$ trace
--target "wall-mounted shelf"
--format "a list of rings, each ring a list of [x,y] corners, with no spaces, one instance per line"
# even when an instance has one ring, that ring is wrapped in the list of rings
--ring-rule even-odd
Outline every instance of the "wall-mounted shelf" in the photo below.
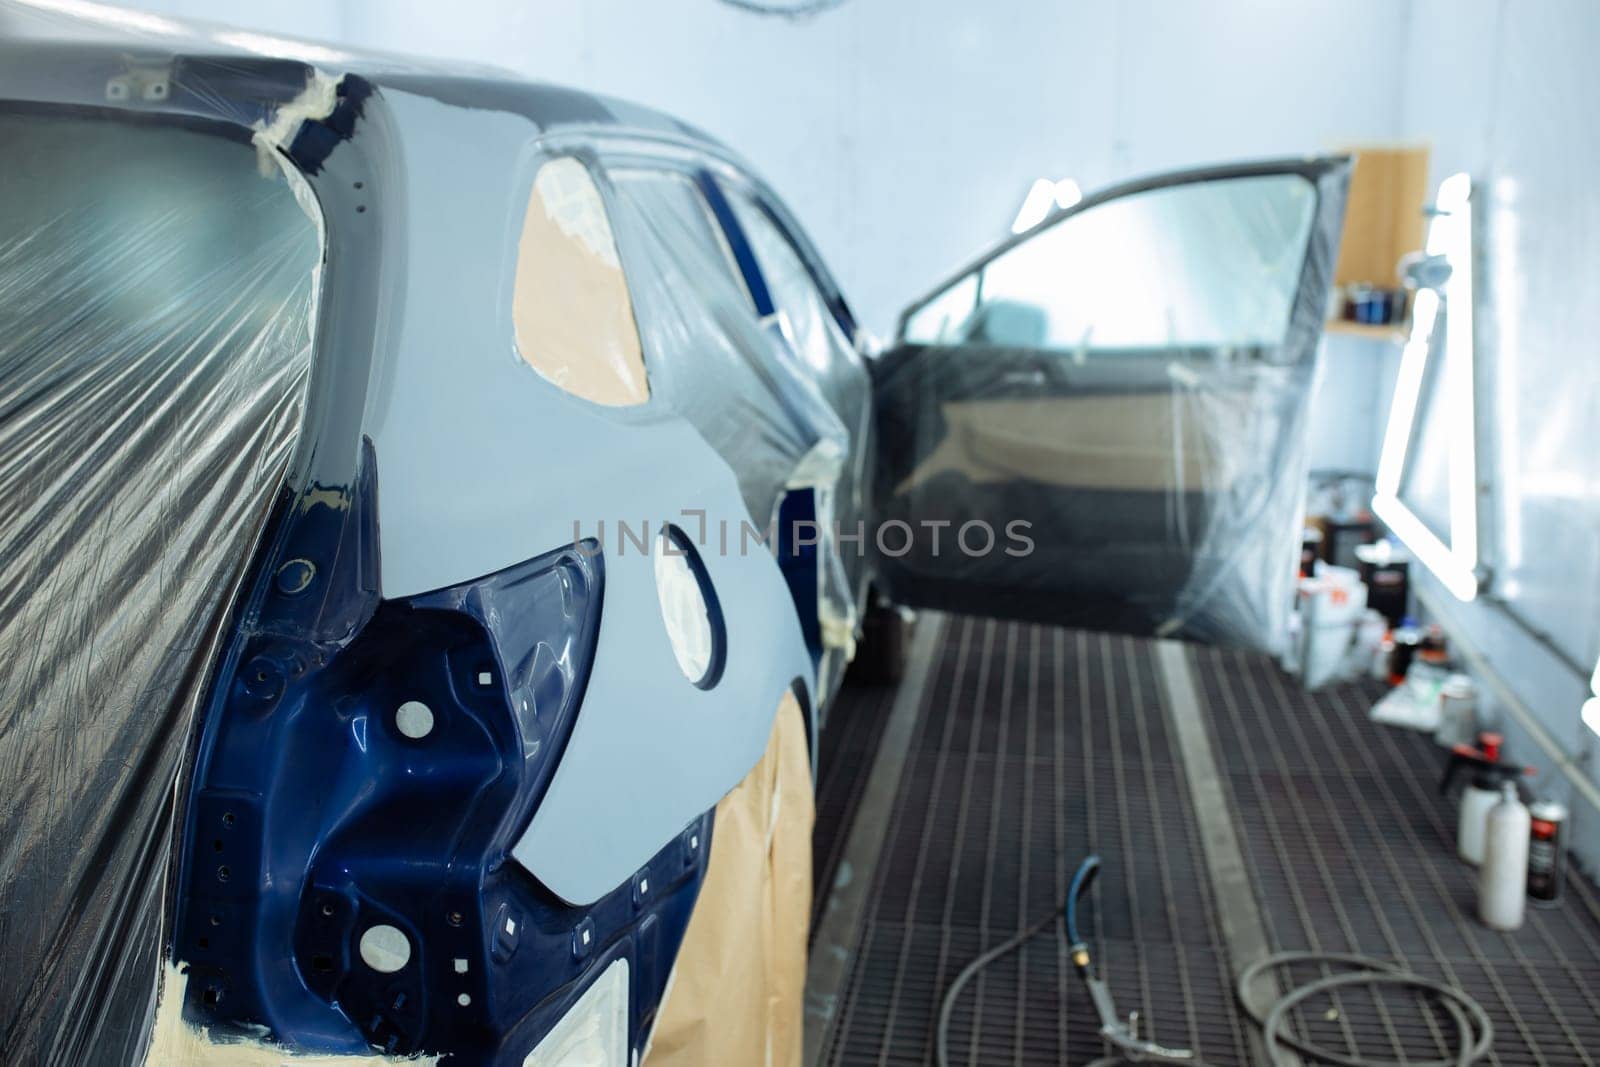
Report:
[[[1325,328],[1327,333],[1345,335],[1394,344],[1405,344],[1409,335],[1409,323],[1375,324],[1359,323],[1341,319],[1334,319],[1327,322]]]

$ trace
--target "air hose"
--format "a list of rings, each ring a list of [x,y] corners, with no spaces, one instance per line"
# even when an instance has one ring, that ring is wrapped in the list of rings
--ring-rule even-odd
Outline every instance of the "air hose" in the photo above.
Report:
[[[1287,952],[1270,956],[1246,967],[1237,981],[1236,996],[1241,1009],[1263,1032],[1270,1063],[1283,1063],[1280,1046],[1288,1046],[1307,1060],[1346,1067],[1466,1067],[1487,1055],[1493,1039],[1493,1026],[1481,1005],[1458,988],[1407,971],[1382,960],[1352,954]],[[1404,1062],[1361,1059],[1315,1046],[1286,1028],[1289,1011],[1311,998],[1353,986],[1402,986],[1434,999],[1450,1015],[1457,1033],[1457,1051],[1452,1059]],[[979,955],[964,967],[946,991],[941,1002],[936,1031],[936,1060],[938,1067],[949,1067],[948,1029],[957,997],[970,980],[987,965],[1010,953],[1052,925],[1066,936],[1073,961],[1089,991],[1101,1024],[1100,1034],[1115,1051],[1086,1067],[1105,1067],[1124,1062],[1182,1063],[1194,1067],[1205,1067],[1190,1050],[1167,1048],[1139,1037],[1117,1017],[1105,984],[1094,972],[1087,944],[1078,933],[1077,904],[1097,876],[1100,860],[1090,855],[1077,869],[1063,904],[1016,935]],[[1266,972],[1295,964],[1345,968],[1344,973],[1331,974],[1289,989],[1259,1014],[1249,994],[1254,983]]]
[[[1191,1050],[1168,1048],[1148,1039],[1140,1038],[1135,1031],[1136,1015],[1125,1021],[1117,1015],[1109,990],[1095,971],[1087,942],[1080,935],[1077,919],[1079,901],[1088,891],[1099,872],[1100,862],[1098,856],[1091,855],[1082,862],[1075,873],[1063,904],[1018,934],[976,957],[956,977],[942,999],[936,1030],[936,1060],[939,1067],[949,1067],[948,1030],[956,999],[969,980],[991,962],[1008,954],[1048,927],[1063,919],[1069,954],[1090,995],[1100,1022],[1100,1036],[1116,1051],[1112,1054],[1094,1061],[1086,1067],[1106,1067],[1123,1062],[1184,1064],[1188,1067],[1204,1067]]]
[[[936,1058],[938,1067],[949,1067],[948,1040],[948,1029],[957,996],[970,979],[991,962],[1010,953],[1051,925],[1056,923],[1063,911],[1058,908],[1017,935],[973,959],[958,975],[946,992],[941,1003],[936,1032]]]
[[[1359,1059],[1312,1045],[1285,1027],[1286,1014],[1297,1005],[1317,995],[1357,985],[1404,986],[1436,999],[1451,1016],[1457,1031],[1457,1053],[1452,1059],[1424,1061],[1407,1059],[1404,1067],[1465,1067],[1486,1055],[1493,1041],[1492,1023],[1480,1004],[1458,988],[1407,971],[1380,959],[1350,954],[1302,952],[1288,952],[1272,955],[1247,967],[1239,977],[1235,994],[1242,1010],[1263,1032],[1270,1062],[1280,1063],[1279,1045],[1287,1046],[1310,1060],[1347,1067],[1403,1067],[1397,1061]],[[1350,968],[1346,973],[1328,975],[1295,987],[1274,1000],[1263,1017],[1251,1004],[1249,990],[1263,972],[1294,964]]]

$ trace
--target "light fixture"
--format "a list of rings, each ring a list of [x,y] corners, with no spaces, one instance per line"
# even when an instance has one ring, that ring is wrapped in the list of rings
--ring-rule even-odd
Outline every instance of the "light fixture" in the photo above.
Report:
[[[1457,599],[1473,601],[1478,590],[1478,559],[1472,314],[1473,310],[1471,183],[1468,175],[1458,172],[1441,183],[1425,248],[1435,288],[1419,288],[1414,303],[1412,328],[1402,355],[1377,475],[1373,511]],[[1448,391],[1433,411],[1447,420],[1449,521],[1448,541],[1426,525],[1399,497],[1428,361],[1443,293],[1445,330],[1442,358],[1450,363],[1451,373],[1435,377]],[[1450,266],[1448,272],[1438,271],[1439,257]]]
[[[1073,206],[1082,200],[1082,192],[1076,181],[1070,178],[1063,178],[1054,183],[1053,194],[1056,206],[1063,210]]]
[[[1048,216],[1053,208],[1063,210],[1071,207],[1081,201],[1083,195],[1076,181],[1068,177],[1053,181],[1042,177],[1033,182],[1011,227],[1012,234],[1020,234],[1036,226]]]

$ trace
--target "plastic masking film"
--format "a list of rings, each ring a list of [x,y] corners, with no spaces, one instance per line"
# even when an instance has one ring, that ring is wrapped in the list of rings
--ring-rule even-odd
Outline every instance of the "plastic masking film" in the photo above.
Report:
[[[174,799],[193,714],[228,617],[233,594],[282,482],[301,420],[309,366],[321,238],[283,174],[262,177],[252,145],[184,128],[33,109],[0,112],[7,164],[0,172],[0,822],[6,829],[0,856],[0,957],[0,1061],[135,1063],[148,1031],[162,961],[164,877],[173,848]]]
[[[775,223],[746,193],[735,188],[729,192],[729,203],[762,266],[781,329],[801,364],[850,430],[854,447],[849,455],[822,448],[814,450],[791,479],[791,487],[815,487],[817,522],[829,535],[854,526],[853,520],[863,517],[864,476],[871,458],[871,388],[863,360],[823,299],[803,261]],[[860,581],[864,552],[833,556],[835,564],[820,569],[821,637],[825,649],[842,651],[845,660],[853,657],[856,620],[854,591]]]
[[[1344,166],[1334,160],[1291,173],[1248,173],[1142,188],[1092,205],[1000,252],[908,315],[902,343],[881,358],[875,372],[880,458],[877,492],[884,519],[924,530],[901,552],[901,537],[884,551],[890,587],[954,609],[1275,649],[1284,635],[1304,493],[1306,417],[1343,201]],[[929,522],[944,523],[942,545],[927,534]]]
[[[699,190],[687,176],[672,171],[618,166],[613,171],[618,237],[645,344],[652,394],[684,416],[736,471],[753,526],[785,543],[797,533],[776,527],[783,492],[801,489],[815,491],[815,525],[798,530],[799,539],[817,538],[819,615],[854,620],[854,600],[835,526],[851,526],[861,515],[847,466],[853,436],[827,392],[850,392],[849,367],[822,368],[804,364],[780,331],[758,319],[729,252]],[[668,516],[701,542],[701,550],[722,551],[722,531],[699,531],[691,520]],[[728,551],[745,550],[740,531],[728,531]],[[856,384],[855,392],[865,395],[865,381]]]
[[[824,440],[847,451],[851,437],[836,411],[782,345],[781,338],[759,322],[711,219],[703,214],[701,195],[681,174],[620,168],[613,184],[617,201],[616,224],[625,270],[645,341],[652,393],[689,421],[736,471],[753,522],[764,525],[775,515],[780,493],[801,460]]]

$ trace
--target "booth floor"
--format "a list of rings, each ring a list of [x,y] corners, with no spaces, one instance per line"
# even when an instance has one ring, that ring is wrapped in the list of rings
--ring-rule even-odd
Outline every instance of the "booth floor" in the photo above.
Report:
[[[1092,851],[1104,860],[1086,922],[1120,1011],[1138,1010],[1143,1031],[1165,1044],[1191,1047],[1210,1065],[1264,1062],[1259,1037],[1234,1004],[1233,977],[1260,952],[1299,949],[1372,955],[1459,986],[1485,1006],[1496,1030],[1489,1063],[1555,1065],[1600,1063],[1600,893],[1574,875],[1559,909],[1533,910],[1517,934],[1495,934],[1475,922],[1475,872],[1454,857],[1454,804],[1436,792],[1443,755],[1426,736],[1367,721],[1377,683],[1354,683],[1307,695],[1264,656],[978,618],[929,615],[906,682],[917,699],[897,702],[894,687],[849,684],[836,705],[819,746],[816,931],[850,891],[861,900],[813,946],[813,982],[808,991],[808,1063],[845,1066],[930,1064],[941,997],[966,962],[1057,908],[1077,862]],[[1060,937],[1048,931],[988,967],[962,991],[949,1027],[952,1064],[1083,1064],[1103,1053],[1092,1011]],[[1447,1057],[1452,1024],[1405,992],[1347,992],[1308,1003],[1298,1025],[1321,1046],[1361,1059],[1415,1061]],[[875,862],[851,865],[852,829],[875,825]],[[886,766],[899,776],[879,813],[868,782]],[[1225,893],[1228,855],[1230,847],[1240,891]],[[1318,976],[1309,970],[1283,977],[1285,985]]]

